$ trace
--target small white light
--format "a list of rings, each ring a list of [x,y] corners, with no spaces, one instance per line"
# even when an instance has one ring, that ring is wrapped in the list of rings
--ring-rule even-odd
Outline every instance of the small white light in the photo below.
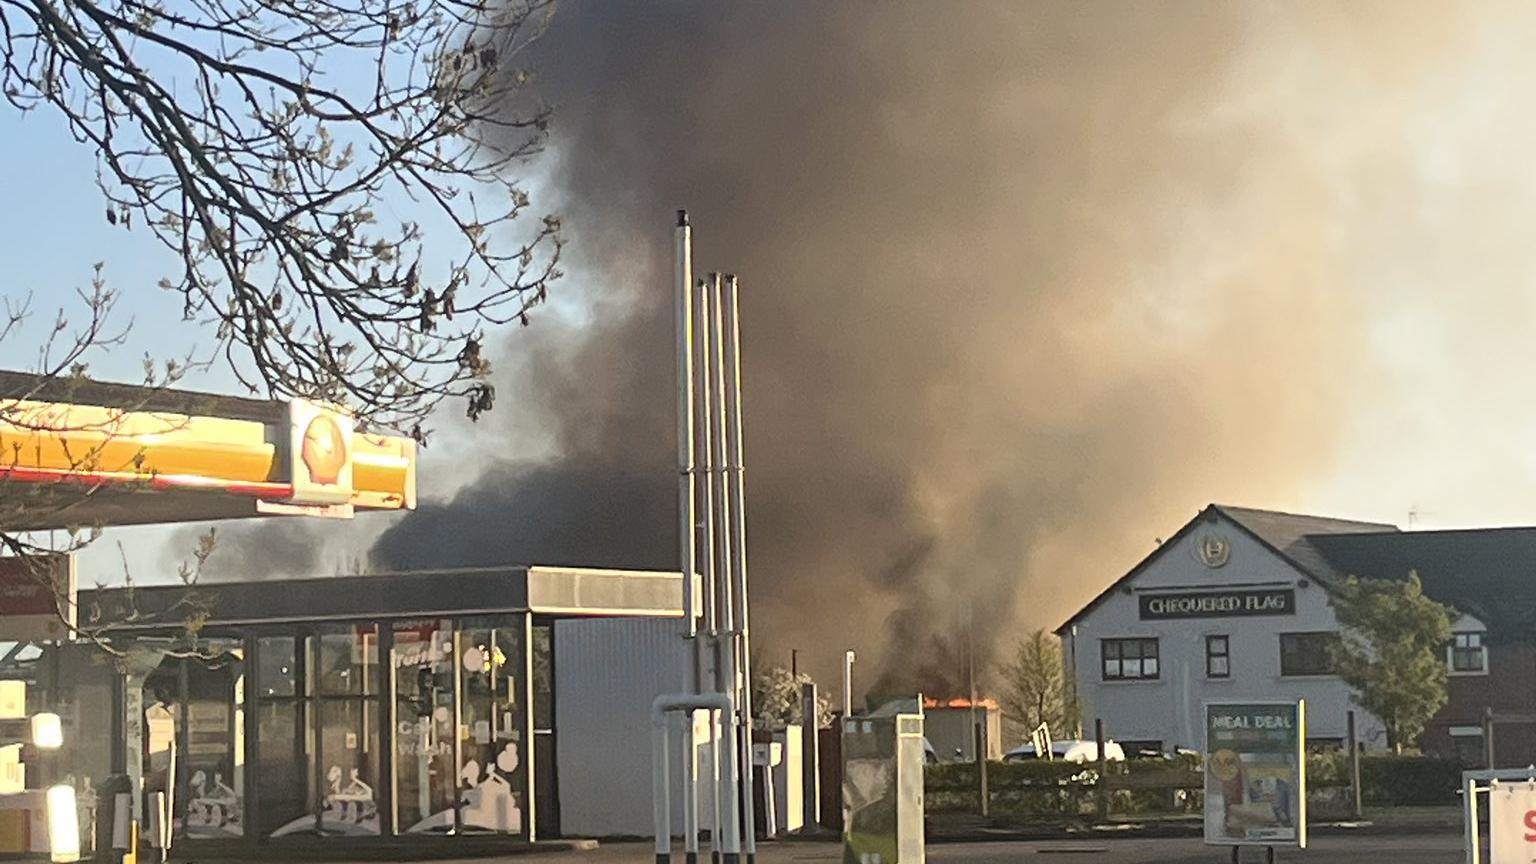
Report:
[[[56,864],[71,864],[80,860],[80,847],[79,826],[75,790],[71,785],[58,785],[49,788],[46,793],[46,801],[50,860]]]
[[[50,750],[59,749],[63,744],[63,735],[60,717],[53,713],[41,713],[33,715],[30,719],[32,743],[36,748]]]

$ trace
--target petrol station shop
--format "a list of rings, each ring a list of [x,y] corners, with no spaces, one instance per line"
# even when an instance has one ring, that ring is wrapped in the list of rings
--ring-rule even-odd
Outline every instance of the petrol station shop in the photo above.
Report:
[[[0,677],[30,677],[34,698],[62,715],[70,746],[53,767],[88,809],[104,777],[123,773],[145,793],[136,804],[147,843],[208,850],[279,844],[518,844],[545,838],[625,833],[631,810],[642,827],[650,807],[646,715],[653,694],[674,685],[664,675],[678,666],[681,576],[674,573],[536,567],[509,567],[347,577],[80,592],[80,614],[106,622],[114,658],[90,642],[54,643],[6,657]]]

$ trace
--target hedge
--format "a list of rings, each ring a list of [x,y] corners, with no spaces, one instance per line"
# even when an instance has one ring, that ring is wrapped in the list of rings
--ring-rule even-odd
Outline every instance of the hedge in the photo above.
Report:
[[[1017,762],[994,762],[988,764],[988,781],[994,807],[1024,815],[1069,815],[1092,811],[1098,776],[1096,764],[1030,760]],[[1456,761],[1434,757],[1367,754],[1361,757],[1363,800],[1369,805],[1406,806],[1455,804],[1462,768]],[[1109,764],[1107,781],[1112,791],[1111,809],[1117,812],[1147,813],[1168,810],[1187,812],[1197,808],[1204,780],[1199,758],[1182,758],[1173,760],[1138,760]],[[975,763],[949,763],[926,766],[925,787],[932,810],[971,810],[978,804]],[[1347,756],[1343,750],[1308,756],[1308,786],[1319,803],[1348,801],[1349,769]]]

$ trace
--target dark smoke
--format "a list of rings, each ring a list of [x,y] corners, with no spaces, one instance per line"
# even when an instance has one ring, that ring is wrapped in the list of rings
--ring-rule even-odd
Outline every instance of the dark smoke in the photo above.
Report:
[[[969,645],[982,665],[1029,627],[1053,627],[1209,499],[1280,503],[1326,468],[1363,372],[1345,209],[1392,208],[1401,159],[1390,123],[1357,133],[1350,108],[1418,87],[1452,28],[1428,17],[1351,4],[1328,11],[1230,4],[602,2],[567,3],[531,62],[556,112],[554,184],[576,253],[562,291],[588,304],[591,322],[569,325],[548,314],[508,343],[495,423],[551,429],[557,454],[546,463],[491,465],[464,493],[394,524],[376,545],[377,567],[511,562],[675,566],[670,228],[674,207],[693,212],[699,265],[742,274],[750,547],[756,647],[772,658],[793,648],[828,682],[843,647],[860,650],[860,678],[880,688],[962,692]],[[1367,165],[1374,185],[1345,181]]]
[[[675,487],[623,471],[620,465],[558,466],[533,464],[496,466],[457,494],[449,504],[426,504],[380,538],[373,550],[374,561],[391,569],[417,569],[438,566],[489,566],[510,563],[652,569],[676,568]],[[513,490],[526,504],[509,503],[508,496]]]

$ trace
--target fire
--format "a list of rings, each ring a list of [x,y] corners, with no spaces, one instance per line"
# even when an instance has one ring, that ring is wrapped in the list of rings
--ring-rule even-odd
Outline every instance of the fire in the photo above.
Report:
[[[965,697],[955,697],[947,699],[941,699],[929,697],[924,697],[923,706],[925,710],[945,708],[954,709],[962,709],[979,708],[991,710],[998,710],[1000,704],[993,698],[982,698],[975,701]]]

